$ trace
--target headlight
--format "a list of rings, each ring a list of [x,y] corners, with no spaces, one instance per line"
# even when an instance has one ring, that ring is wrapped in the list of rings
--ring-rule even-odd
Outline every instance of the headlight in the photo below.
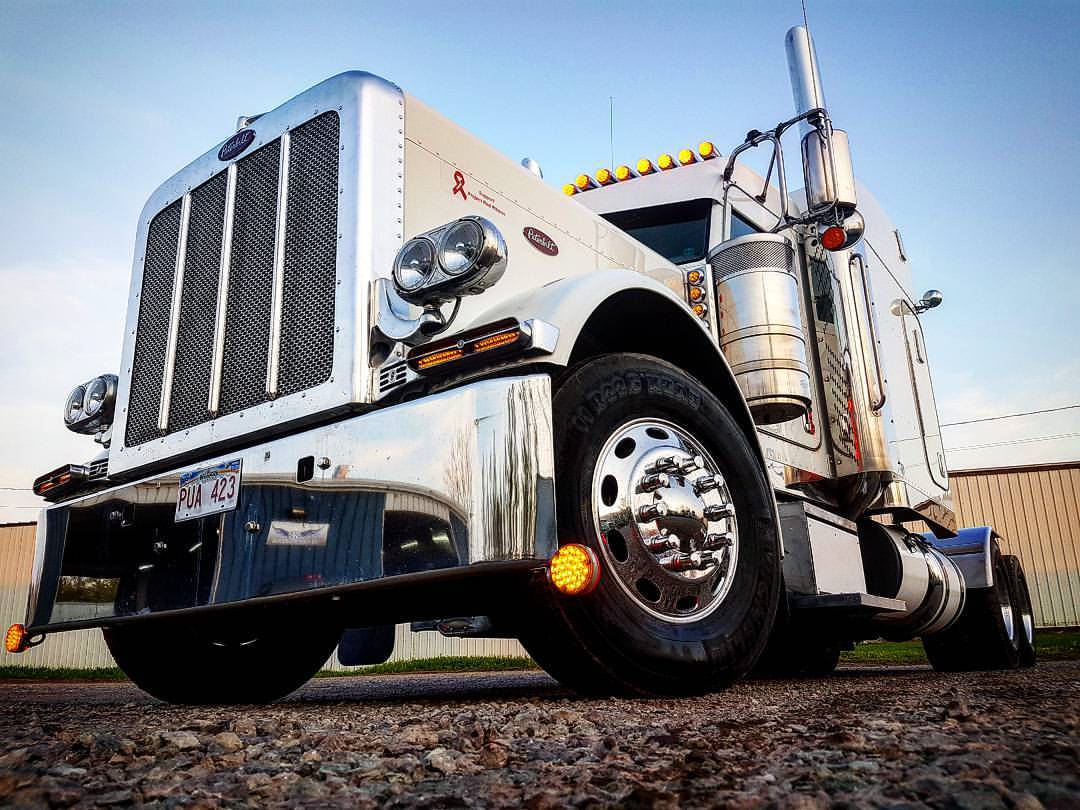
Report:
[[[501,234],[493,223],[479,216],[467,216],[447,225],[422,234],[405,243],[394,260],[393,277],[396,290],[407,302],[423,306],[442,303],[464,295],[478,294],[496,283],[505,271],[507,260],[507,247]]]
[[[102,375],[76,387],[69,395],[65,404],[64,419],[66,425],[71,431],[87,434],[97,433],[109,427],[112,422],[118,378],[114,375]]]
[[[81,420],[83,413],[83,404],[86,391],[85,386],[79,384],[68,396],[64,409],[64,420],[66,425],[71,426]]]
[[[413,291],[422,286],[430,277],[435,266],[435,252],[432,242],[425,238],[417,238],[406,243],[396,256],[393,273],[395,283],[402,291]]]
[[[447,274],[457,276],[469,269],[479,256],[483,247],[484,235],[482,229],[476,222],[469,220],[460,220],[449,227],[440,239],[439,258],[440,264]]]

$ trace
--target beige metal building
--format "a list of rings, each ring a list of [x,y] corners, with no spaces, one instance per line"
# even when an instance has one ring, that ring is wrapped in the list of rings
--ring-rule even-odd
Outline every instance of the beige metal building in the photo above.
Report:
[[[1030,581],[1037,625],[1041,627],[1080,626],[1080,462],[1017,468],[959,471],[950,474],[960,525],[992,525],[1003,535],[1006,551],[1020,556]],[[34,524],[0,525],[0,630],[24,617],[35,536]],[[0,665],[71,667],[102,667],[114,665],[97,629],[55,635],[46,644],[18,656],[0,652]],[[524,656],[525,652],[515,640],[447,639],[434,632],[413,633],[403,624],[398,629],[392,661],[457,655]],[[334,659],[327,666],[332,669],[343,669]]]

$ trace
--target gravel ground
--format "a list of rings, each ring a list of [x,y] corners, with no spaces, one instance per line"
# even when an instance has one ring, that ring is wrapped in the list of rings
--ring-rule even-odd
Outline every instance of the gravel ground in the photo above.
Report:
[[[691,700],[577,700],[537,672],[337,678],[314,681],[283,703],[260,708],[177,708],[155,703],[127,684],[0,683],[0,806],[313,807],[567,806],[788,808],[859,807],[918,808],[1080,808],[1080,662],[1067,662],[1011,673],[940,675],[921,668],[846,670],[825,681],[748,681],[722,693]]]

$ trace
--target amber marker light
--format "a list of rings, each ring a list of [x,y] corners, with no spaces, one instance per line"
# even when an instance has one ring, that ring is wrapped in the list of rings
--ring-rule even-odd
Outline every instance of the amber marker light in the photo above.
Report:
[[[705,317],[707,310],[704,304],[697,303],[692,306],[693,311],[697,316],[701,317]]]
[[[581,174],[576,179],[575,184],[579,191],[585,191],[595,187],[595,184],[588,174]]]
[[[608,185],[615,182],[615,178],[612,172],[606,168],[602,168],[596,171],[596,181],[601,185]]]
[[[698,154],[702,160],[708,160],[717,157],[717,151],[715,146],[712,142],[706,141],[702,141],[698,146]]]
[[[5,648],[8,653],[18,653],[23,652],[29,648],[27,631],[24,625],[16,623],[10,626],[6,632],[5,643]]]
[[[844,229],[839,226],[831,226],[822,233],[820,238],[822,246],[827,250],[834,251],[842,248],[846,241],[847,235]]]
[[[634,176],[633,170],[628,165],[619,165],[615,171],[615,179],[620,182],[630,179]]]
[[[699,270],[691,270],[687,275],[687,281],[691,284],[700,284],[704,278],[704,274]]]
[[[560,593],[573,596],[587,594],[594,590],[599,580],[600,568],[598,559],[594,552],[586,546],[578,544],[569,544],[561,547],[550,560],[548,566],[548,576],[551,583]]]
[[[676,167],[676,162],[672,155],[665,153],[660,155],[657,161],[657,164],[660,169],[666,171]]]
[[[472,342],[471,346],[474,353],[478,353],[493,350],[517,342],[521,337],[521,332],[517,329],[503,332]]]
[[[638,175],[646,175],[655,172],[655,168],[650,160],[643,158],[638,161],[637,165]]]
[[[693,151],[689,149],[681,149],[678,154],[678,158],[680,165],[685,166],[697,162],[697,158]]]
[[[418,370],[425,370],[439,365],[457,360],[464,356],[464,350],[455,348],[441,351],[422,357],[418,361]]]
[[[697,302],[704,298],[704,290],[700,287],[690,287],[689,296],[692,302]]]
[[[563,186],[563,193],[568,196],[572,196],[577,193],[577,189],[575,185],[571,183],[568,183]]]

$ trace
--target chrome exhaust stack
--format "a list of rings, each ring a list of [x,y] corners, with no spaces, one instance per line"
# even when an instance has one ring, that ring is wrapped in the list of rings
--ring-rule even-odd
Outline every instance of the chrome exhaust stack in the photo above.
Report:
[[[857,195],[847,132],[833,128],[827,114],[824,94],[814,45],[807,29],[798,25],[787,32],[785,43],[796,114],[803,117],[798,124],[802,135],[801,150],[808,212],[817,217],[834,213],[833,224],[839,225],[856,211]]]

